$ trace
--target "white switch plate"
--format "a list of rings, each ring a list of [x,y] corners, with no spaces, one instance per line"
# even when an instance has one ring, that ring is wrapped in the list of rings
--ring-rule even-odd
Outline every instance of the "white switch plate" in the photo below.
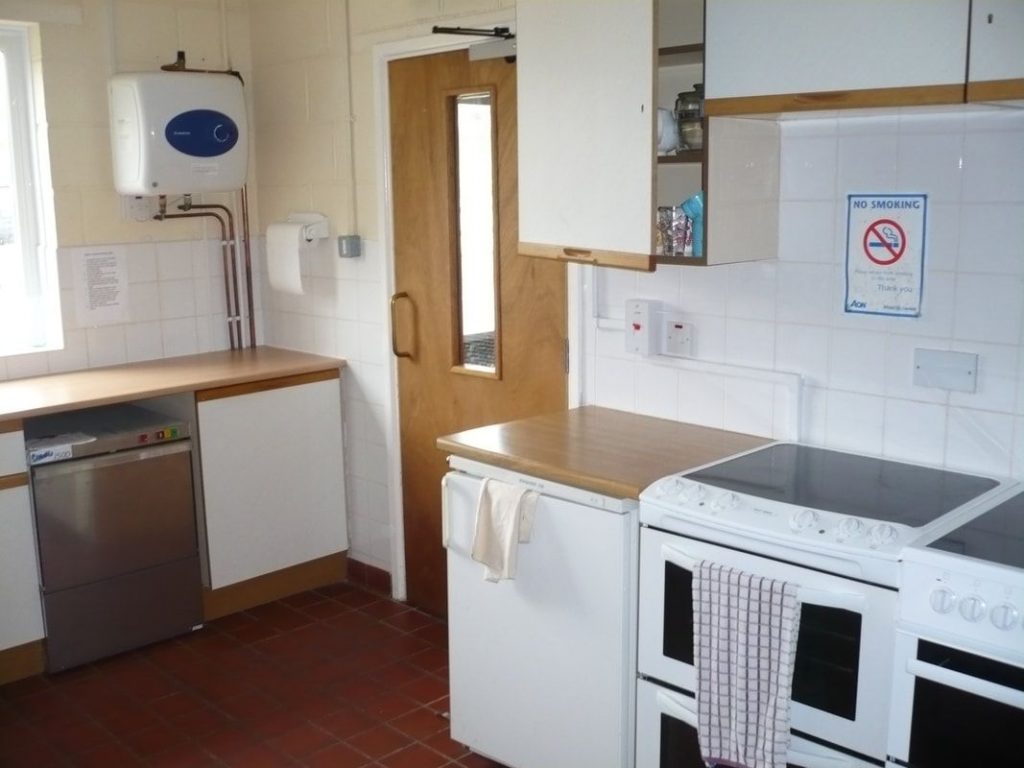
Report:
[[[977,383],[977,354],[917,348],[914,352],[914,364],[913,383],[918,386],[930,387],[956,391],[972,393],[976,391]]]
[[[693,356],[693,343],[694,329],[692,324],[685,322],[679,318],[667,317],[664,322],[665,339],[664,354],[668,356],[688,358]]]
[[[121,209],[122,219],[126,221],[135,221],[140,222],[152,220],[158,211],[157,202],[157,198],[150,196],[128,196],[121,196]]]
[[[632,299],[626,301],[625,314],[625,347],[627,352],[647,356],[655,355],[659,349],[659,336],[657,329],[656,317],[661,313],[661,302],[656,300],[642,299]]]

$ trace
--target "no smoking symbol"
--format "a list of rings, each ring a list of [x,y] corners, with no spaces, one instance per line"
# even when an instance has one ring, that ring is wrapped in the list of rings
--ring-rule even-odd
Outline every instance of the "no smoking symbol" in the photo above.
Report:
[[[885,266],[893,264],[899,260],[906,250],[907,238],[904,230],[898,222],[890,219],[879,219],[868,226],[865,232],[863,240],[863,248],[869,260],[878,265]]]

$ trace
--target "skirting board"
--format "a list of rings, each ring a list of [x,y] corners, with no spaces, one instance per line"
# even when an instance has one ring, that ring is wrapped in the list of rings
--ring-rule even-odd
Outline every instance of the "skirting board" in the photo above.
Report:
[[[209,621],[298,593],[344,581],[347,573],[347,552],[341,552],[214,590],[204,589],[203,598],[203,621]]]
[[[44,670],[45,663],[44,654],[44,641],[40,639],[22,645],[0,650],[0,685],[41,674]]]

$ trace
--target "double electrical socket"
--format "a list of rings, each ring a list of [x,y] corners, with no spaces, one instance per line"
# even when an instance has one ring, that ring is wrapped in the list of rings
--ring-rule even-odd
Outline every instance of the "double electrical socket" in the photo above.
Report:
[[[676,316],[671,316],[664,312],[660,301],[644,299],[632,299],[626,301],[625,318],[625,347],[627,352],[644,356],[665,355],[677,357],[693,357],[693,326]]]

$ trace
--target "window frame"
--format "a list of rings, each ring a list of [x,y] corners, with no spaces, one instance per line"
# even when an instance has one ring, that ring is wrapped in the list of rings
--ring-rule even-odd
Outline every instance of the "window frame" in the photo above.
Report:
[[[44,189],[49,189],[48,147],[42,146],[46,135],[39,130],[45,127],[41,95],[33,61],[34,43],[33,34],[38,25],[0,20],[0,52],[4,57],[10,121],[11,165],[10,171],[17,218],[17,245],[20,251],[23,271],[22,294],[34,317],[21,328],[22,332],[16,340],[9,339],[0,328],[0,357],[61,349],[64,345],[56,255],[56,243],[48,221]]]

